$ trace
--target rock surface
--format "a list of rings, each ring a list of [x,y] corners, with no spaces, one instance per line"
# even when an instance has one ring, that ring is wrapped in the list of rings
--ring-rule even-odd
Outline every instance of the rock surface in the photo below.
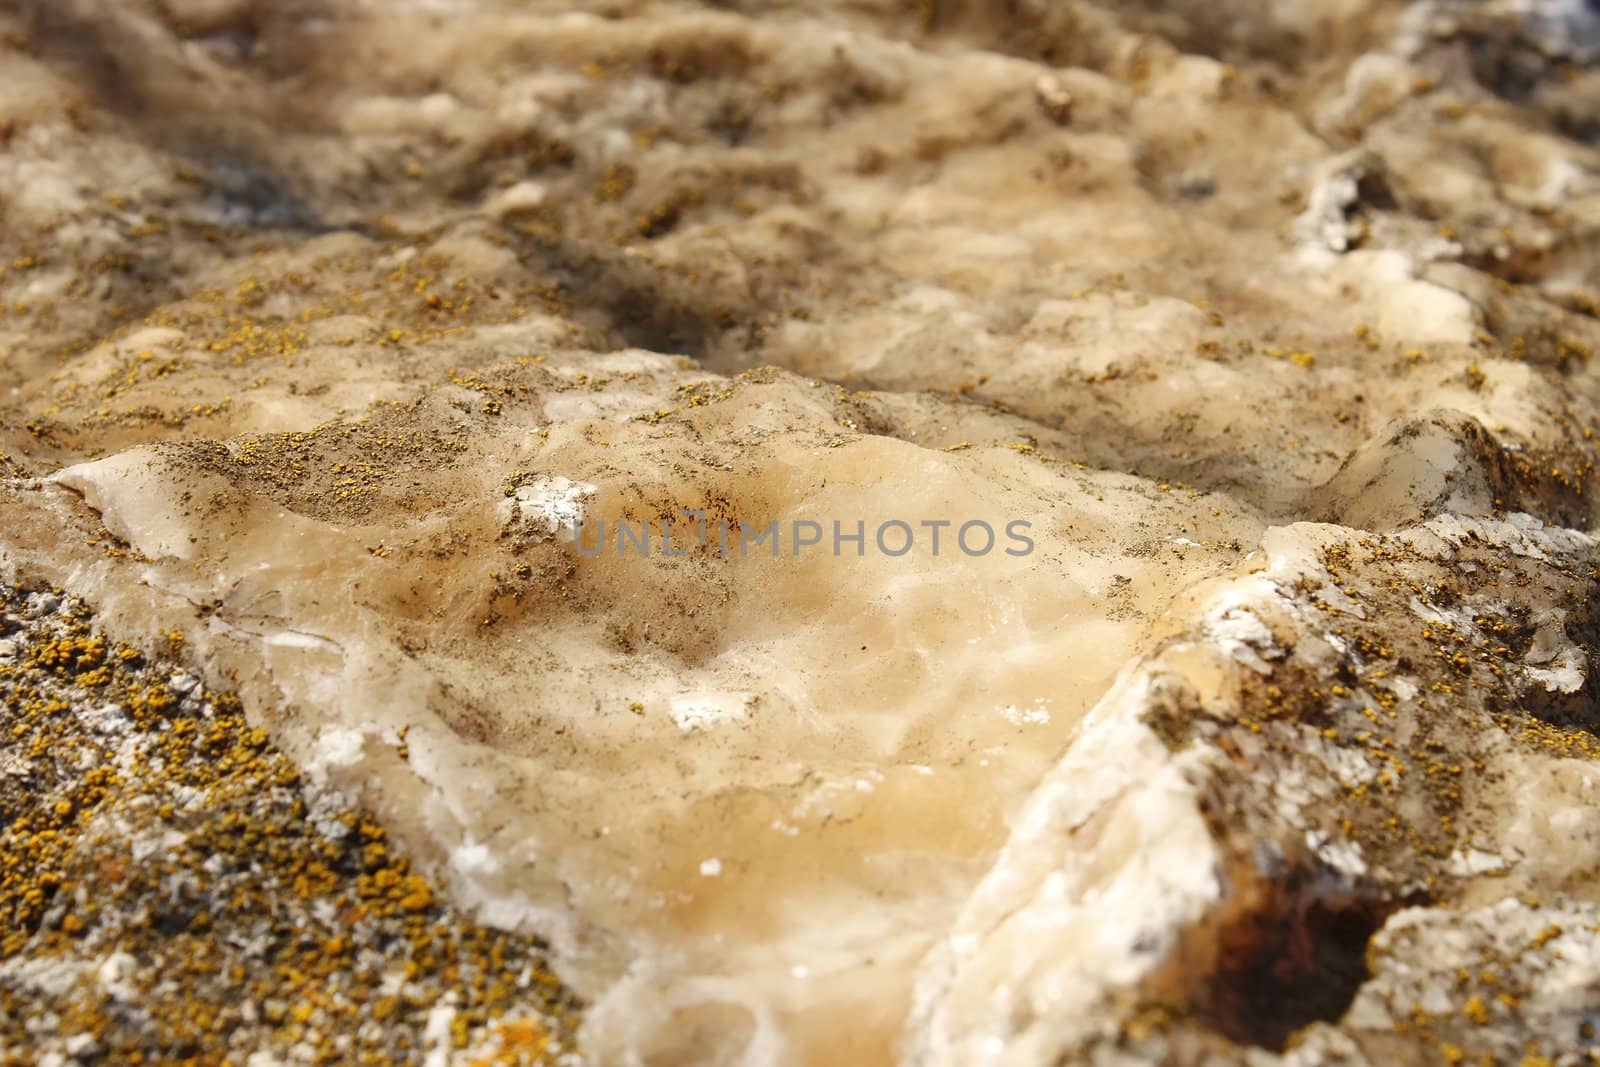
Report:
[[[259,728],[247,725],[236,697],[208,692],[197,678],[173,667],[182,635],[162,634],[152,655],[105,639],[82,604],[53,593],[0,590],[0,681],[9,723],[1,744],[0,910],[6,929],[0,948],[0,1052],[7,1064],[174,1063],[446,1063],[458,1048],[469,1062],[511,1065],[574,1062],[572,1028],[579,1008],[550,971],[541,945],[527,936],[475,925],[442,900],[394,849],[372,813],[350,808],[336,790],[303,777]]]
[[[228,692],[319,788],[363,804],[461,915],[549,948],[596,1064],[1587,1063],[1595,1053],[1599,839],[1595,496],[1600,197],[1600,15],[1562,0],[968,2],[207,3],[29,0],[0,9],[0,576],[17,588],[60,589],[93,605],[105,634],[155,656],[154,635],[180,634],[182,662]],[[4,965],[25,968],[52,943],[45,926]]]

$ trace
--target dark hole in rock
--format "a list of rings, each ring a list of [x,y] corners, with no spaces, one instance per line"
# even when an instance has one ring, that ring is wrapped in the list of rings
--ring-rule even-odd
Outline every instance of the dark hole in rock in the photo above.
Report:
[[[1281,1050],[1292,1033],[1313,1022],[1338,1020],[1344,1013],[1367,974],[1365,959],[1366,944],[1385,919],[1387,910],[1374,900],[1349,899],[1311,900],[1296,911],[1264,915],[1227,933],[1212,1021],[1218,1031],[1237,1042]]]
[[[203,213],[213,221],[228,225],[239,225],[263,228],[305,229],[317,227],[310,207],[291,189],[286,179],[268,167],[240,158],[223,158],[215,161],[206,173],[213,190],[203,206]]]
[[[712,325],[693,311],[656,292],[646,289],[628,289],[615,296],[611,302],[612,326],[627,345],[657,352],[683,354],[698,357],[708,349],[715,330]]]
[[[1295,1033],[1311,1023],[1336,1021],[1343,1016],[1368,974],[1366,956],[1369,939],[1395,910],[1415,901],[1398,900],[1307,862],[1264,873],[1253,869],[1229,889],[1225,902],[1209,921],[1196,929],[1169,971],[1190,1011],[1213,1031],[1235,1043],[1281,1052]]]
[[[1382,211],[1393,211],[1399,207],[1398,201],[1386,175],[1379,170],[1373,170],[1360,175],[1357,181],[1357,203]]]

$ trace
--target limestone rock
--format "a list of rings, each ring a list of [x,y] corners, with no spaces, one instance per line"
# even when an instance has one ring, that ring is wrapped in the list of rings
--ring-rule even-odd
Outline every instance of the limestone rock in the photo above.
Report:
[[[131,3],[25,0],[0,14],[0,580],[91,605],[104,635],[168,655],[196,692],[232,692],[317,791],[363,804],[459,916],[548,947],[568,1000],[584,1002],[578,1054],[598,1064],[1381,1064],[1592,1058],[1597,652],[1595,495],[1600,280],[1594,12],[1585,3],[1442,0],[930,2]],[[455,1047],[481,1002],[446,999],[436,954],[427,1013],[379,1033],[448,1063],[515,1048]],[[63,973],[29,932],[5,963],[41,991]],[[90,737],[120,721],[76,691],[65,706]],[[127,986],[115,937],[104,945],[107,1005]],[[94,1056],[62,1035],[40,1054]]]

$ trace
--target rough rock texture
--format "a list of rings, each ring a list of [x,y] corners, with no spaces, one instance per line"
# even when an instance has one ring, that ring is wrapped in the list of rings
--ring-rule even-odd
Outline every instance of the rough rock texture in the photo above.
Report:
[[[1600,14],[1578,0],[1184,0],[410,3],[33,0],[0,8],[0,571],[11,584],[83,596],[113,641],[181,634],[183,661],[224,689],[312,779],[371,808],[395,846],[480,924],[549,942],[556,972],[585,1007],[579,1043],[597,1064],[1586,1063],[1596,1051],[1600,607],[1594,495],[1600,228]],[[1031,552],[971,551],[959,529],[1025,521]],[[618,550],[617,525],[671,523],[677,549]],[[775,524],[778,549],[724,550],[718,532]],[[897,520],[917,538],[901,556],[873,536]],[[816,523],[822,547],[795,546],[797,524]]]
[[[531,939],[468,922],[393,850],[382,826],[325,785],[307,781],[271,744],[264,729],[247,725],[235,697],[208,693],[197,678],[172,666],[182,635],[160,636],[162,652],[148,656],[97,632],[85,607],[46,590],[26,595],[0,589],[0,686],[10,720],[1,742],[0,910],[6,929],[0,948],[0,1056],[6,1064],[132,1063],[344,1063],[445,1062],[457,1048],[473,1063],[512,1065],[569,1061],[576,1009]]]

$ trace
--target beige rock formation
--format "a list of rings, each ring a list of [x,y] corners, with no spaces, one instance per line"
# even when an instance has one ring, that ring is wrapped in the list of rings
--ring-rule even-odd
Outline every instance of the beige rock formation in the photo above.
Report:
[[[600,1064],[1339,1063],[1583,1061],[1594,1046],[1595,769],[1593,468],[1600,281],[1591,245],[1600,210],[1592,109],[1600,20],[1582,3],[731,2],[269,4],[36,2],[1,12],[0,566],[11,583],[48,582],[87,599],[120,637],[180,632],[194,667],[230,689],[307,772],[371,806],[406,850],[485,923],[549,938],[561,977],[586,999],[584,1054]],[[619,522],[652,538],[649,554],[616,540]]]

